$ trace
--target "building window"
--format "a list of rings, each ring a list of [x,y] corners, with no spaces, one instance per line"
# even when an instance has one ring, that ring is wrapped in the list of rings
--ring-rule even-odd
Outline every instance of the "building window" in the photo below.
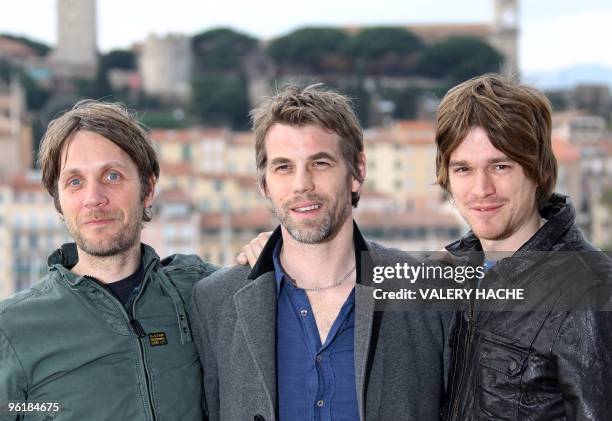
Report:
[[[191,159],[191,145],[187,144],[183,144],[185,145],[182,145],[182,157],[183,161],[190,161]]]
[[[221,192],[223,188],[223,181],[221,180],[214,180],[214,188],[216,192]]]

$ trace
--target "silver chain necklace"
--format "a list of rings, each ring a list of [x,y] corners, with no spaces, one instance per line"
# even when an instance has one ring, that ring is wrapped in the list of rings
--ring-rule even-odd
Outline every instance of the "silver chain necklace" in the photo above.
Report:
[[[317,292],[321,291],[326,290],[340,286],[351,274],[355,269],[357,265],[353,265],[353,267],[340,279],[329,285],[321,287],[307,288],[299,287],[295,279],[290,276],[283,268],[285,274],[292,284],[296,288],[309,292]]]

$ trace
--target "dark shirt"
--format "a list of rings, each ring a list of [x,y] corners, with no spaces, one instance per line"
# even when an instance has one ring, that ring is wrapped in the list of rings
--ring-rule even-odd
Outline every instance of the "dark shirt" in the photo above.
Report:
[[[353,289],[340,311],[330,330],[325,343],[321,342],[314,315],[305,291],[294,286],[284,271],[280,262],[281,240],[276,246],[273,255],[278,298],[277,309],[277,376],[279,411],[279,419],[283,421],[326,420],[342,421],[359,419],[355,379],[354,346],[355,298]]]
[[[129,308],[133,299],[134,299],[138,292],[144,273],[144,269],[141,261],[138,269],[131,275],[125,278],[115,282],[105,284],[105,287],[112,292],[115,297],[119,299],[119,300],[129,313]]]

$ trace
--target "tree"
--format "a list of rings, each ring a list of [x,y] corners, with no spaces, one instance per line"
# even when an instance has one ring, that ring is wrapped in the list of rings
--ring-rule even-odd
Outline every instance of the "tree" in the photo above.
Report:
[[[111,69],[133,70],[136,66],[136,61],[134,53],[128,50],[113,50],[106,54],[101,55],[95,79],[91,80],[83,79],[77,79],[75,82],[80,96],[94,98],[104,98],[107,100],[116,100],[115,96],[119,93],[113,91],[108,78],[108,74]]]
[[[109,70],[114,68],[118,69],[131,70],[135,69],[135,56],[133,52],[128,50],[113,50],[108,53],[100,57],[100,67],[105,72]]]
[[[39,86],[28,74],[25,70],[11,64],[3,58],[0,62],[0,81],[6,84],[10,84],[11,77],[15,76],[18,77],[25,92],[27,108],[30,110],[38,110],[43,107],[49,97],[49,91]]]
[[[424,48],[423,42],[414,34],[400,27],[374,27],[364,29],[349,40],[347,47],[348,54],[357,62],[361,64],[367,74],[400,74],[413,73],[420,53]]]
[[[192,38],[192,46],[196,63],[196,68],[200,71],[239,71],[244,57],[256,48],[258,44],[258,40],[248,35],[226,28],[219,28],[199,33]]]
[[[229,75],[213,74],[196,76],[192,83],[193,101],[192,105],[195,113],[199,114],[204,124],[220,126],[227,126],[238,129],[243,129],[248,127],[248,122],[249,102],[245,78],[243,76]]]
[[[433,78],[445,78],[454,84],[461,82],[478,75],[490,72],[498,72],[503,62],[503,55],[487,43],[477,38],[466,36],[452,37],[437,43],[426,49],[421,58],[418,68],[420,74]]]
[[[269,45],[267,51],[270,56],[278,64],[282,66],[297,67],[314,72],[339,71],[348,68],[350,64],[346,55],[346,51],[348,40],[348,35],[342,31],[334,28],[314,27],[300,29],[272,41]]]
[[[393,117],[396,119],[415,119],[417,116],[419,101],[426,91],[422,88],[415,86],[409,86],[402,89],[386,90],[382,93],[382,97],[394,103]]]

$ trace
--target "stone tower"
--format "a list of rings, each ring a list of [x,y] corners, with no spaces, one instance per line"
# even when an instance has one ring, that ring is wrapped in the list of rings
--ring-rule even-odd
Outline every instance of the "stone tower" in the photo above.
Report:
[[[494,16],[493,25],[491,36],[491,42],[505,57],[505,62],[502,68],[502,73],[506,76],[519,78],[518,51],[519,23],[519,0],[494,0]]]
[[[189,100],[191,92],[192,56],[190,38],[183,35],[169,34],[165,36],[159,36],[151,34],[142,45],[139,58],[139,71],[142,81],[143,91],[148,95],[156,96],[165,101],[183,103]]]
[[[83,77],[90,78],[95,76],[98,62],[97,41],[96,6],[96,0],[57,0],[57,10],[58,14],[57,45],[51,56],[51,63],[53,68],[58,76],[73,77]]]

